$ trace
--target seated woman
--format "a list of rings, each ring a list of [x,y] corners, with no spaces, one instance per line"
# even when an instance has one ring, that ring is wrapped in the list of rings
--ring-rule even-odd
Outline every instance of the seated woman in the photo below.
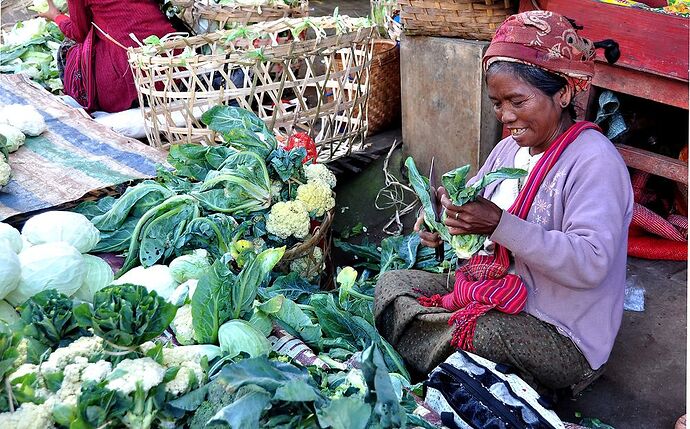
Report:
[[[65,94],[73,98],[89,112],[98,110],[108,112],[119,112],[136,106],[137,92],[127,58],[125,47],[136,46],[136,42],[130,37],[131,33],[140,41],[151,35],[160,37],[176,31],[154,0],[67,0],[69,16],[60,13],[52,0],[48,0],[49,10],[39,15],[55,22],[67,38],[76,42],[64,55],[64,73],[62,77]]]
[[[504,167],[524,168],[530,174],[522,180],[508,179],[488,186],[478,200],[459,207],[452,205],[443,187],[438,190],[451,234],[488,234],[487,253],[475,255],[452,276],[415,271],[386,272],[376,285],[375,318],[380,332],[401,353],[417,376],[424,376],[459,347],[499,363],[511,364],[526,381],[538,387],[557,390],[589,382],[608,359],[622,320],[626,268],[627,232],[632,214],[633,197],[628,170],[616,149],[592,122],[574,122],[573,96],[587,87],[593,75],[594,44],[578,36],[573,24],[562,16],[548,11],[531,11],[509,17],[497,31],[483,59],[488,90],[497,118],[512,134],[497,144],[471,183],[491,171]],[[415,226],[425,246],[441,246],[438,234],[422,231],[423,211]],[[607,59],[617,60],[617,44],[607,40]]]

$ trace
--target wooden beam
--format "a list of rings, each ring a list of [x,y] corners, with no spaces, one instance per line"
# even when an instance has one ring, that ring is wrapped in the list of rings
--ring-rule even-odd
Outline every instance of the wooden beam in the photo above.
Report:
[[[617,144],[616,147],[623,158],[626,164],[630,167],[688,185],[688,164],[680,160],[661,155],[641,149],[629,146]]]

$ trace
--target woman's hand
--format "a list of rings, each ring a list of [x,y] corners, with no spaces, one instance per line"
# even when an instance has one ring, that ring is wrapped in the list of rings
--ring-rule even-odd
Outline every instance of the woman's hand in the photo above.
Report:
[[[446,218],[444,222],[452,235],[467,234],[474,234],[491,235],[497,227],[501,217],[503,210],[492,202],[480,196],[473,202],[467,203],[461,206],[456,206],[452,204],[445,189],[441,195],[441,203],[446,210]]]
[[[424,210],[420,210],[420,213],[416,221],[414,226],[414,230],[419,234],[421,240],[421,244],[428,247],[435,248],[443,245],[442,241],[439,234],[434,232],[430,232],[426,229],[424,221],[425,217]]]
[[[49,9],[45,12],[37,14],[39,15],[37,16],[42,17],[50,21],[55,21],[55,18],[61,13],[52,0],[47,0],[48,8]]]

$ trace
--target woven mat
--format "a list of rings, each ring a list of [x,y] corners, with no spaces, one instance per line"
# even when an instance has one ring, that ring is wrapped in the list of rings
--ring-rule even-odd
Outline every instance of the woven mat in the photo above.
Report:
[[[38,137],[27,138],[25,145],[9,157],[12,174],[11,180],[0,192],[0,219],[11,223],[18,222],[29,213],[71,203],[75,204],[86,196],[98,194],[121,184],[136,180],[155,176],[155,166],[166,160],[166,152],[120,135],[94,121],[80,110],[66,106],[59,99],[21,75],[0,75],[0,104],[31,104],[44,116],[48,129]]]

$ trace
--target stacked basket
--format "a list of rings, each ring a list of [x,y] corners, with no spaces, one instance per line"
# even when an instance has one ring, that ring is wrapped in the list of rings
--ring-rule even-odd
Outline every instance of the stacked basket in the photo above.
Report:
[[[517,2],[513,0],[399,0],[401,11],[401,16],[406,33],[412,35],[421,35],[455,37],[470,39],[491,40],[496,29],[507,17],[515,12]]]
[[[316,140],[320,161],[328,161],[348,154],[363,145],[367,127],[365,115],[371,62],[371,40],[373,29],[363,20],[341,16],[297,19],[284,19],[193,37],[179,37],[163,41],[160,45],[129,48],[128,55],[144,116],[148,139],[151,145],[159,147],[185,142],[213,143],[217,137],[200,122],[200,115],[215,105],[235,105],[255,112],[278,135],[287,136],[297,132],[305,132]],[[336,70],[335,62],[344,65]]]

